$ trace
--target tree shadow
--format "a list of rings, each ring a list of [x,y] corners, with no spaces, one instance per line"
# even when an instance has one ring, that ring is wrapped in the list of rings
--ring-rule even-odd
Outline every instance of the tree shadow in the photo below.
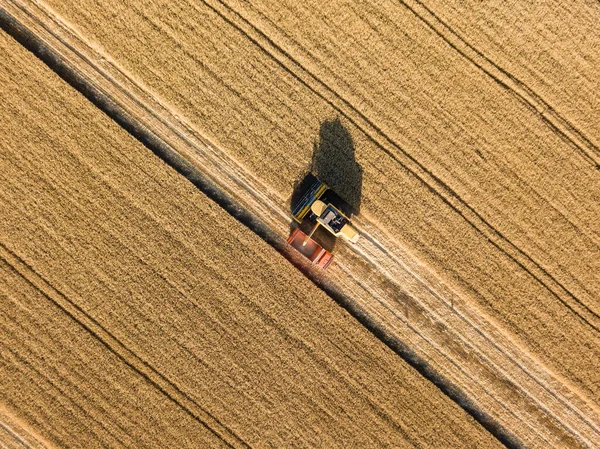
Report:
[[[292,210],[305,193],[311,174],[315,176],[329,187],[327,195],[331,202],[350,218],[360,212],[360,208],[362,188],[362,168],[355,159],[355,149],[353,140],[349,132],[338,118],[321,122],[318,140],[314,141],[312,160],[308,172],[295,182],[290,202],[290,209]],[[336,238],[324,229],[318,229],[313,238],[329,251],[333,250]],[[305,232],[309,232],[313,224],[306,220],[298,226]],[[291,228],[297,227],[292,223]]]

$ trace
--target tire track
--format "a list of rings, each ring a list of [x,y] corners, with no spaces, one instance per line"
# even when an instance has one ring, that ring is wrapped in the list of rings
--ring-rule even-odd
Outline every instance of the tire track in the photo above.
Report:
[[[520,179],[517,173],[505,166],[492,154],[486,154],[484,159],[490,161],[494,161],[494,163],[503,173],[508,174],[518,180],[530,189],[539,198],[548,203],[551,208],[580,232],[584,234],[596,244],[600,245],[599,235],[593,230],[589,229],[575,217],[570,217],[567,212],[563,208],[552,203],[550,199],[543,195]],[[278,27],[278,25],[260,10],[257,9],[253,11],[263,21],[267,23],[272,27],[277,29],[277,32],[293,45],[303,49],[313,59],[318,60],[317,56],[307,49],[287,30]],[[337,81],[344,83],[348,88],[348,84],[343,77],[337,76],[336,73],[329,70],[331,76],[335,77]],[[394,22],[386,16],[383,15],[377,18],[385,21],[390,25],[395,26]],[[365,22],[374,33],[378,32],[377,28],[369,21],[365,18]],[[352,8],[355,14],[359,15],[360,7]],[[586,291],[590,297],[593,295]],[[478,152],[479,157],[484,157]],[[366,50],[363,45],[361,49]],[[585,287],[581,286],[580,287],[585,290]]]
[[[62,397],[67,398],[65,402],[75,409],[92,422],[98,425],[98,426],[112,441],[116,445],[121,448],[126,448],[129,446],[121,439],[115,435],[115,431],[111,429],[107,424],[98,419],[93,417],[90,412],[80,405],[73,402],[69,397],[68,393],[58,386],[50,379],[24,359],[12,348],[8,348],[7,351],[13,360],[17,360],[19,365],[24,365],[42,379],[60,394]],[[89,429],[89,433],[100,439],[96,430]],[[9,265],[12,270],[16,271],[13,266],[4,259],[1,259]],[[2,325],[0,328],[4,333],[6,329]]]
[[[131,446],[132,440],[123,441],[115,434],[119,432],[123,435],[127,435],[126,429],[119,423],[113,422],[111,426],[107,426],[92,413],[87,409],[71,399],[73,395],[68,393],[69,390],[73,391],[88,398],[85,391],[81,390],[77,384],[71,384],[66,390],[58,386],[56,382],[50,377],[31,364],[23,354],[26,350],[27,355],[31,356],[33,352],[29,349],[25,350],[19,347],[20,353],[8,347],[8,352],[12,354],[12,358],[19,360],[19,365],[25,365],[38,376],[54,388],[69,402],[70,406],[80,410],[85,415],[87,419],[96,423],[109,435],[121,444],[125,448]],[[32,337],[25,325],[26,324],[15,319],[7,313],[2,313],[2,318],[4,321],[0,326],[3,335],[14,335],[18,338],[29,339],[43,346],[42,340],[36,337]],[[55,370],[52,374],[64,381],[67,377],[62,373]],[[1,259],[9,266],[9,270],[22,277],[5,259]],[[106,414],[107,409],[98,405],[96,410]],[[97,434],[91,430],[89,431],[95,435]],[[117,432],[112,428],[116,427]],[[4,323],[9,322],[8,326]]]
[[[369,223],[360,219],[355,221],[362,235],[375,247],[408,272],[426,288],[429,294],[443,304],[469,329],[473,329],[476,335],[492,347],[484,349],[481,342],[476,339],[457,332],[448,323],[446,332],[450,334],[469,352],[475,352],[485,368],[490,367],[497,373],[501,374],[500,378],[509,380],[512,384],[512,388],[526,398],[537,404],[538,407],[550,416],[556,416],[556,410],[552,411],[544,405],[542,401],[524,387],[519,385],[511,370],[511,366],[524,374],[529,380],[539,386],[543,392],[559,402],[562,406],[576,414],[600,436],[600,428],[579,411],[562,396],[552,389],[546,382],[553,384],[552,380],[542,380],[547,373],[534,372],[518,359],[527,358],[523,353],[516,357],[514,353],[507,353],[505,337],[493,329],[475,313],[471,313],[455,308],[453,304],[453,293],[445,291],[447,298],[430,287],[429,282],[423,278],[400,258],[380,243],[377,238],[385,239],[385,237],[371,235],[361,232],[366,227],[372,227]],[[395,314],[393,307],[387,304],[387,300],[379,294],[372,292],[393,314],[421,338],[433,347],[462,373],[473,377],[473,373],[467,373],[462,366],[456,365],[454,358],[443,350],[436,346],[436,342],[429,337],[423,335],[406,320]],[[363,244],[359,248],[350,250],[359,253],[382,272],[390,285],[396,285],[394,272],[376,262],[378,258],[371,257],[368,248]],[[448,322],[441,313],[436,312],[437,308],[434,303],[429,303],[420,312],[428,316],[432,326],[438,323]],[[569,432],[574,432],[573,428],[568,425],[562,420],[557,418],[559,425]],[[487,385],[490,380],[485,378],[479,382]],[[503,361],[499,361],[495,351],[502,356]],[[513,415],[515,410],[507,409]],[[503,408],[505,403],[498,402]]]
[[[486,236],[491,243],[545,288],[559,301],[580,319],[600,334],[600,327],[593,322],[600,320],[600,316],[591,309],[553,276],[491,225],[445,183],[394,142],[378,127],[338,94],[296,62],[293,58],[267,36],[236,12],[219,0],[204,0],[205,4],[232,26],[238,30],[273,59],[276,63],[326,102],[372,139],[378,147],[405,169],[414,174],[425,186],[429,190],[440,197],[444,203],[461,216],[474,229]],[[297,69],[326,90],[322,92],[276,57],[277,53],[284,57]],[[241,26],[213,5],[213,1],[217,2],[245,23],[246,27]],[[386,148],[386,144],[396,148],[401,154],[404,160],[399,159],[393,152]],[[327,92],[332,93],[333,97],[328,99]],[[258,38],[251,36],[258,33]],[[343,107],[338,106],[338,102],[342,103]],[[563,299],[565,295],[569,300]],[[132,101],[138,100],[131,97]],[[76,48],[71,50],[77,52]]]
[[[359,390],[354,379],[350,376],[328,365],[326,360],[313,353],[304,341],[290,334],[286,329],[282,327],[268,314],[255,305],[246,295],[244,291],[236,287],[237,293],[241,298],[245,298],[251,308],[269,324],[272,328],[276,329],[284,335],[286,341],[294,342],[297,347],[301,348],[324,370],[341,380],[349,391],[353,391],[358,397],[362,397],[372,410],[378,415],[394,426],[413,447],[418,447],[418,444],[406,429],[410,424],[403,421],[398,424],[393,416],[383,407],[373,402],[370,397]],[[180,245],[182,251],[192,252],[198,261],[203,261],[202,266],[223,283],[227,281],[225,277],[216,267],[209,265],[210,258],[207,254],[199,252],[187,246],[185,242],[174,236],[175,245]],[[140,262],[158,275],[177,292],[181,300],[190,299],[186,294],[179,289],[177,285],[169,280],[165,274],[159,272],[143,257],[139,257]],[[125,249],[123,250],[135,258],[135,252],[130,249],[117,233],[115,233],[109,225],[100,224],[99,226],[116,241],[120,242]],[[124,198],[128,198],[100,177],[100,174],[90,165],[90,169],[108,189],[114,189],[115,195]],[[83,213],[82,206],[68,197],[68,192],[62,192],[70,206],[69,210],[78,210]],[[147,211],[131,202],[131,205],[150,220],[155,219]],[[52,184],[47,180],[40,178],[35,182],[44,185],[49,189],[53,188]],[[184,350],[189,351],[187,347],[181,346]],[[22,211],[26,216],[28,212]]]
[[[54,449],[54,446],[47,442],[42,440],[40,436],[35,434],[16,417],[12,415],[12,413],[7,410],[3,404],[0,404],[0,426],[10,438],[20,443],[24,448],[31,449]],[[0,434],[0,442],[2,442],[2,437]]]
[[[453,49],[463,57],[487,75],[497,83],[509,91],[531,110],[538,114],[542,120],[574,148],[578,150],[596,169],[600,171],[600,149],[570,122],[559,114],[554,108],[532,89],[523,82],[493,61],[463,38],[421,1],[417,0],[395,0],[413,14]]]
[[[137,355],[131,351],[78,306],[57,290],[16,254],[6,247],[4,243],[0,242],[0,257],[17,273],[49,300],[62,310],[72,319],[80,325],[92,336],[127,365],[172,401],[184,410],[187,414],[209,430],[230,447],[235,448],[250,448],[233,431],[225,426],[215,417],[205,410],[176,386]]]
[[[424,334],[407,319],[401,316],[399,311],[390,303],[388,298],[371,285],[367,285],[359,279],[355,279],[356,283],[377,300],[399,322],[403,324],[413,332],[424,343],[430,345],[435,353],[453,367],[455,372],[467,377],[473,376],[467,369],[451,357],[441,348],[437,346],[437,342],[430,336]],[[451,332],[453,336],[463,344],[466,350],[476,351],[489,369],[493,368],[510,378],[503,370],[499,368],[487,357],[479,352],[477,348],[465,340],[455,332]],[[471,398],[478,395],[472,390],[468,390],[456,399],[463,408],[469,408],[475,411],[482,408],[477,402]],[[500,399],[491,395],[494,405],[517,420],[522,419],[515,411]],[[431,323],[442,322],[440,317],[430,313],[424,309],[419,311],[428,317]],[[353,270],[337,260],[336,265],[351,278]],[[516,387],[518,391],[533,402],[537,402],[532,396],[522,388]],[[420,365],[422,362],[410,352],[406,352],[406,357],[413,358],[416,366]],[[549,448],[553,446],[547,437],[540,434],[539,436]],[[560,399],[544,385],[540,384],[543,389],[560,401]],[[530,422],[524,423],[533,432],[538,432]],[[568,433],[572,432],[563,422],[558,423]],[[435,383],[443,392],[449,386]],[[541,405],[540,408],[549,415],[553,414]],[[392,280],[386,275],[388,283],[393,284]],[[576,413],[568,404],[564,405]],[[368,259],[368,255],[364,253],[364,257]],[[523,443],[515,442],[514,444],[520,445]],[[495,347],[501,352],[501,348]],[[539,382],[532,377],[533,381]],[[419,348],[424,349],[419,344]]]
[[[390,334],[387,329],[370,315],[362,306],[339,290],[337,286],[315,269],[301,256],[292,251],[282,238],[242,206],[238,202],[201,173],[155,134],[156,128],[152,126],[145,126],[120,107],[100,86],[89,80],[88,76],[64,60],[60,52],[45,43],[41,36],[32,32],[6,10],[0,9],[0,23],[1,27],[32,51],[60,75],[118,123],[142,142],[242,223],[251,229],[282,254],[305,274],[320,288],[345,309],[374,335],[460,406],[496,438],[506,446],[512,448],[522,447],[517,438],[486,412],[480,409],[457,387],[395,336]],[[212,159],[210,154],[205,168],[214,167],[213,176],[224,176],[221,164]],[[136,106],[145,107],[138,99],[125,90],[118,89]],[[104,335],[104,330],[97,328],[95,323],[87,324],[92,332],[97,331],[112,342],[111,335]],[[203,148],[210,152],[217,152],[203,141],[199,147],[196,143],[196,151]],[[250,188],[243,176],[233,181],[237,185],[245,185],[245,190]],[[44,26],[40,21],[30,25],[43,34],[49,31],[37,29]],[[85,63],[91,64],[83,54],[73,49],[74,53]],[[170,399],[183,401],[187,399],[178,397],[183,393],[176,391]],[[192,144],[187,137],[176,130],[170,129],[179,137]],[[28,10],[17,7],[17,11],[29,15]],[[152,118],[161,122],[161,117],[153,114]],[[75,310],[76,317],[82,312]],[[162,387],[160,383],[160,376],[156,383]],[[115,345],[120,345],[119,341],[114,341]],[[161,375],[152,371],[150,374]],[[33,16],[28,19],[36,21]],[[143,366],[139,370],[143,370],[147,367]],[[27,17],[21,17],[25,22]],[[100,69],[94,65],[94,70]],[[72,49],[68,44],[63,44]]]

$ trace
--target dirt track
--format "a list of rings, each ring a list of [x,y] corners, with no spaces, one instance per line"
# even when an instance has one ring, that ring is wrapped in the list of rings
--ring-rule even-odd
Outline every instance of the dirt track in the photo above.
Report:
[[[543,75],[548,68],[526,53],[508,65],[496,48],[491,50],[469,24],[481,23],[445,10],[436,16],[418,4],[384,3],[376,8],[333,5],[316,16],[314,6],[275,8],[269,5],[239,3],[232,9],[217,1],[206,6],[179,5],[180,11],[152,3],[131,2],[120,8],[79,2],[77,7],[49,2],[91,47],[91,61],[116,78],[141,87],[142,100],[151,105],[148,121],[153,124],[152,111],[158,111],[185,135],[175,145],[189,160],[204,168],[204,157],[216,164],[209,171],[261,217],[278,213],[275,225],[284,234],[286,206],[294,182],[309,167],[322,125],[341,116],[341,133],[362,168],[359,226],[372,238],[364,240],[356,255],[342,248],[334,277],[401,338],[528,445],[546,447],[592,442],[598,438],[598,334],[598,212],[597,130],[589,123],[597,103],[597,64],[582,64],[576,85],[567,77],[544,86]],[[564,33],[566,18],[556,10],[545,17],[552,22],[562,43],[552,55],[566,66],[596,57],[594,28],[585,43]],[[525,43],[531,52],[549,40],[543,33]],[[326,180],[348,198],[356,194],[332,177]],[[515,48],[515,34],[501,31],[506,48]],[[520,15],[531,28],[539,13],[531,10]],[[503,23],[498,15],[485,31]],[[527,75],[529,65],[537,69],[536,76]],[[193,153],[201,146],[206,155]]]
[[[12,449],[51,449],[53,445],[43,440],[22,421],[17,418],[2,406],[0,406],[0,443],[3,448]]]
[[[3,405],[53,445],[76,447],[190,447],[223,445],[260,447],[296,445],[330,447],[411,447],[499,447],[499,443],[463,411],[356,322],[264,242],[196,190],[3,32],[1,42],[0,96],[3,132],[0,136],[2,173],[0,191],[3,213],[0,217],[3,310],[1,319],[2,371],[0,382]]]

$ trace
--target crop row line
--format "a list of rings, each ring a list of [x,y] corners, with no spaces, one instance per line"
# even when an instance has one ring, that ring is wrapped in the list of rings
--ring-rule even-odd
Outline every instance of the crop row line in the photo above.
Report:
[[[595,157],[600,154],[600,149],[587,137],[536,92],[515,76],[497,64],[463,38],[420,0],[395,0],[411,12],[430,29],[453,49],[517,98],[530,109],[539,115],[543,121],[573,147],[579,151],[596,169],[600,170],[600,160]]]
[[[233,448],[250,447],[228,428],[170,381],[134,352],[129,349],[84,310],[54,287],[38,273],[24,260],[10,249],[2,242],[0,242],[0,257],[10,265],[12,269],[49,300],[62,310],[72,319],[129,367],[198,422],[229,446]]]
[[[199,188],[241,222],[251,229],[290,260],[290,255],[285,255],[285,247],[283,240],[267,227],[261,227],[264,223],[257,220],[246,210],[240,206],[234,194],[227,190],[223,193],[223,183],[213,182],[206,176],[214,178],[228,168],[221,166],[217,172],[212,173],[214,163],[201,174],[193,167],[198,164],[190,164],[175,151],[173,146],[164,140],[164,136],[160,135],[153,126],[144,125],[139,116],[130,112],[122,113],[119,108],[127,109],[120,105],[112,104],[110,92],[102,91],[100,96],[105,98],[92,98],[92,101],[132,134],[191,181]],[[333,289],[311,278],[316,283],[334,299],[343,305],[366,327],[375,334],[373,324],[369,324],[368,313],[358,308],[351,298],[342,297]],[[90,98],[90,85],[93,81],[85,80],[78,89],[82,91]],[[235,174],[227,173],[228,177],[236,181],[242,189],[247,188],[244,184],[245,180],[235,179]],[[190,130],[185,130],[178,137],[187,141],[188,145],[198,145],[193,142],[188,141],[184,133]],[[123,94],[127,94],[130,101],[136,101],[135,95],[128,94],[124,89]],[[436,374],[429,373],[426,377],[430,380],[435,379]],[[396,349],[392,348],[398,353],[401,342],[396,344]],[[165,126],[173,127],[170,123],[163,122]],[[140,107],[146,107],[142,102],[138,102]],[[151,120],[162,118],[154,115]],[[68,80],[68,75],[60,74]],[[391,342],[387,345],[391,347],[395,344]],[[210,157],[219,156],[213,153]],[[264,207],[270,207],[265,202]],[[93,61],[86,62],[93,65]],[[266,198],[259,198],[264,202]],[[84,75],[78,72],[79,77]],[[294,264],[298,266],[298,260]],[[99,70],[98,66],[93,68]],[[252,179],[251,184],[256,180]]]

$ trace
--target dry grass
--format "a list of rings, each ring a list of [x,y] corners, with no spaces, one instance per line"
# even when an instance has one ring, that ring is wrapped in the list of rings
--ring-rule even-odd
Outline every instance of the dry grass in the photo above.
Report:
[[[216,447],[225,441],[234,446],[279,447],[290,445],[332,447],[496,447],[499,443],[454,404],[357,323],[266,244],[187,183],[4,33],[0,37],[0,92],[2,132],[0,136],[0,218],[2,289],[0,390],[3,404],[58,447]]]

